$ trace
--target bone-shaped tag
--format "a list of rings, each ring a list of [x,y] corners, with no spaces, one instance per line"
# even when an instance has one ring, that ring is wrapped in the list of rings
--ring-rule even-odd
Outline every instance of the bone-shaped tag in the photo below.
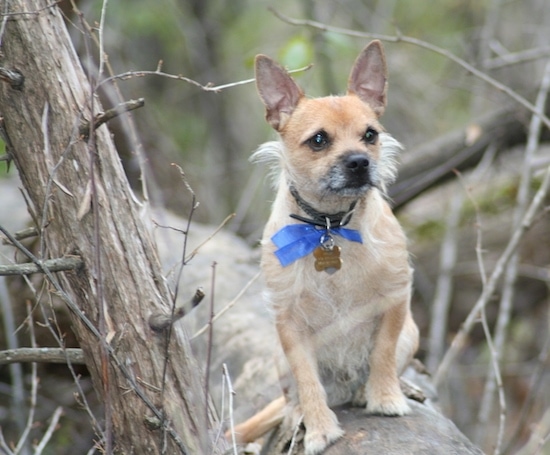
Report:
[[[340,247],[335,246],[330,249],[326,249],[320,246],[314,250],[313,254],[315,258],[315,269],[320,272],[324,271],[330,274],[334,273],[340,269],[342,264],[342,260],[340,257]]]

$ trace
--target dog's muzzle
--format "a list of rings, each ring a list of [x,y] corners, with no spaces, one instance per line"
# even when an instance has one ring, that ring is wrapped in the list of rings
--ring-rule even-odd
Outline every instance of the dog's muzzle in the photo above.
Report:
[[[358,195],[368,190],[373,184],[371,176],[372,170],[372,164],[368,155],[360,152],[351,152],[342,156],[338,162],[332,167],[326,179],[326,183],[329,190],[350,195]]]
[[[370,162],[367,155],[360,153],[354,153],[343,158],[343,165],[346,169],[348,184],[351,187],[360,187],[369,182],[369,166]]]

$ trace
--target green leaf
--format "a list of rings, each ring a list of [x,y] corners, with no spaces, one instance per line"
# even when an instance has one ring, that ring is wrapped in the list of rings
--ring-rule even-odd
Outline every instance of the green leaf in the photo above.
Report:
[[[310,40],[302,35],[295,35],[283,46],[279,53],[279,62],[284,66],[290,69],[297,69],[308,65],[312,62],[314,53],[313,46]]]

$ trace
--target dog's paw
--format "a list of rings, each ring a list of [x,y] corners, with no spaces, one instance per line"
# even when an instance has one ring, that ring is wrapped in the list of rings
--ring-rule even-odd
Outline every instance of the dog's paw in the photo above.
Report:
[[[321,453],[330,445],[344,435],[344,430],[341,429],[336,416],[327,406],[321,406],[314,410],[311,410],[307,416],[304,415],[304,424],[306,431],[304,439],[305,455],[316,455]],[[300,406],[296,406],[290,416],[294,421],[300,411]]]
[[[337,423],[333,428],[321,430],[317,428],[310,430],[306,428],[306,433],[304,441],[306,455],[316,455],[322,453],[326,448],[344,435],[344,432]]]
[[[400,390],[395,393],[385,394],[369,395],[367,399],[366,412],[370,414],[374,414],[390,416],[401,416],[410,414],[411,410],[403,393]]]

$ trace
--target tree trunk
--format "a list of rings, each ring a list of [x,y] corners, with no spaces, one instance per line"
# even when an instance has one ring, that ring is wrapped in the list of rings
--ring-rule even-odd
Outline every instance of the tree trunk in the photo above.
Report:
[[[56,274],[70,308],[75,333],[85,354],[85,360],[97,391],[106,405],[106,448],[110,447],[109,427],[114,433],[113,451],[123,453],[213,453],[209,431],[215,422],[211,411],[207,409],[202,377],[185,338],[174,330],[167,350],[165,333],[157,334],[147,324],[150,314],[170,311],[171,300],[150,235],[139,217],[140,206],[132,194],[106,125],[100,126],[86,139],[79,135],[81,121],[88,121],[101,110],[74,50],[58,7],[48,0],[8,0],[8,14],[4,33],[1,37],[0,112],[7,150],[19,172],[27,198],[28,207],[40,231],[42,248],[38,259],[43,260],[71,255],[81,258],[83,265],[76,271]],[[165,361],[167,370],[163,380]]]

